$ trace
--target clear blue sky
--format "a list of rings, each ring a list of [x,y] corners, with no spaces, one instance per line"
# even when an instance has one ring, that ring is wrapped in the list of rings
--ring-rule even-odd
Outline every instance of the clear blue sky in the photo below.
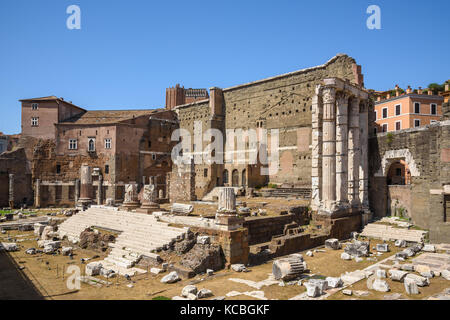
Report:
[[[404,88],[408,85],[425,87],[431,82],[441,83],[450,78],[450,64],[449,60],[450,0],[418,1],[347,0],[343,1],[260,0],[222,1],[82,0],[0,0],[0,106],[1,110],[0,131],[10,134],[20,132],[20,104],[17,99],[53,95],[61,96],[82,107],[91,109],[150,108],[163,106],[165,102],[165,88],[179,83],[187,87],[208,88],[212,86],[227,87],[321,64],[338,53],[348,53],[363,67],[366,88],[383,89],[393,88],[396,83]],[[366,9],[371,3],[380,6],[382,30],[368,30]],[[66,8],[73,3],[81,7],[81,30],[68,30]]]

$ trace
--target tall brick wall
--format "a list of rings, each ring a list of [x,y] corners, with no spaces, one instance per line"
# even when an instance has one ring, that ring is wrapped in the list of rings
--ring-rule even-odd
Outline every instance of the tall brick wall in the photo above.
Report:
[[[315,87],[322,80],[329,77],[338,77],[356,83],[362,80],[354,59],[345,55],[338,55],[324,65],[229,88],[223,90],[222,114],[215,118],[222,123],[224,129],[256,129],[260,127],[268,129],[279,129],[280,170],[265,181],[260,179],[259,173],[248,177],[247,184],[252,187],[262,181],[276,183],[290,183],[300,187],[311,187],[311,152],[309,148],[311,141],[311,100],[315,92]],[[180,128],[187,129],[193,137],[194,121],[201,121],[203,132],[213,124],[211,111],[210,100],[180,107],[176,110],[179,114]],[[210,172],[212,167],[205,165],[196,165],[196,181],[197,195],[201,197],[217,184],[215,179],[219,178],[219,185],[223,180],[223,166],[217,166],[215,174],[208,174],[205,178],[203,174],[205,168]],[[245,167],[234,162],[226,165],[230,174],[234,169],[238,170],[238,174],[241,178],[243,170],[250,171]],[[203,141],[203,148],[209,143]]]
[[[381,217],[387,215],[390,211],[391,206],[397,202],[402,203],[409,209],[407,213],[416,225],[430,230],[430,240],[435,241],[450,241],[450,223],[444,222],[446,204],[444,200],[446,185],[450,185],[450,121],[444,121],[430,126],[414,129],[410,129],[389,133],[381,133],[369,139],[370,149],[369,159],[370,165],[370,171],[369,192],[371,208],[375,215]],[[386,173],[389,169],[389,159],[383,162],[383,157],[388,158],[391,154],[395,159],[390,160],[401,159],[402,153],[407,155],[407,164],[411,171],[411,184],[404,188],[403,192],[399,192],[387,186]],[[383,171],[383,163],[386,163]]]

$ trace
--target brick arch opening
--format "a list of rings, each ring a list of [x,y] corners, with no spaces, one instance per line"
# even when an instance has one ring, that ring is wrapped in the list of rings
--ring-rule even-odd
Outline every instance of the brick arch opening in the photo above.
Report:
[[[405,160],[401,159],[399,160],[395,160],[391,163],[387,172],[386,179],[387,177],[387,185],[409,185],[411,182],[411,172],[408,165]]]

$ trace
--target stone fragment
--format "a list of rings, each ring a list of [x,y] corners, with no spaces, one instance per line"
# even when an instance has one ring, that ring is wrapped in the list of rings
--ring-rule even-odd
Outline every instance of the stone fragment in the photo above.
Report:
[[[447,280],[450,280],[450,271],[448,270],[442,270],[440,275],[442,275],[440,276]]]
[[[400,259],[406,259],[408,257],[407,253],[406,253],[402,251],[403,252],[399,252],[395,254],[395,258]]]
[[[313,257],[314,255],[312,251],[307,251],[306,254],[306,256]]]
[[[73,248],[71,247],[63,247],[61,251],[62,255],[64,256],[68,256],[73,253]]]
[[[115,276],[116,274],[114,270],[105,268],[101,268],[100,273],[100,275],[105,277],[107,278],[111,278]]]
[[[433,278],[434,276],[434,272],[431,270],[427,272],[422,272],[419,274],[423,277],[428,278]]]
[[[198,291],[197,287],[193,285],[187,285],[182,289],[181,294],[183,297],[187,297],[189,295],[187,294],[192,294],[196,295]]]
[[[363,260],[363,258],[359,257],[355,257],[355,262],[362,262]]]
[[[327,285],[330,288],[338,288],[342,286],[343,284],[343,282],[340,277],[326,277]]]
[[[345,295],[350,296],[352,295],[352,290],[348,289],[344,289],[343,291],[342,289],[342,293]]]
[[[210,237],[208,236],[198,236],[197,239],[197,243],[202,244],[209,244],[210,242]]]
[[[350,260],[352,259],[351,255],[348,255],[350,254],[344,252],[344,253],[341,254],[341,259],[346,260]]]
[[[99,275],[102,268],[102,264],[99,262],[92,262],[88,264],[87,263],[85,270],[87,276],[94,276]]]
[[[400,270],[409,271],[414,271],[415,269],[414,265],[412,264],[402,264],[400,268],[402,269]]]
[[[406,257],[411,257],[415,255],[416,253],[416,251],[415,250],[411,248],[406,248],[408,249],[404,249],[403,252],[408,256]]]
[[[306,292],[308,297],[318,297],[323,294],[320,288],[317,284],[311,283],[309,281],[304,284],[307,290]]]
[[[357,240],[353,240],[353,242],[346,245],[344,252],[345,252],[352,256],[357,257],[361,257],[368,256],[369,252],[369,243],[367,242]]]
[[[431,271],[431,268],[429,266],[425,265],[414,265],[414,271],[418,273],[429,272]]]
[[[395,241],[395,246],[398,247],[406,247],[406,243],[407,244],[405,240],[399,240],[401,239]]]
[[[436,250],[435,246],[430,244],[427,244],[423,246],[422,251],[429,252],[434,252],[432,253],[436,252]]]
[[[244,264],[232,264],[231,266],[232,270],[234,270],[236,272],[243,272],[247,269],[246,268]]]
[[[159,268],[154,268],[154,267],[150,269],[150,273],[155,274],[159,274],[164,272],[165,271]]]
[[[179,296],[175,296],[170,299],[172,300],[188,300],[190,299],[183,297]]]
[[[272,269],[272,273],[275,279],[278,280],[288,281],[296,278],[306,270],[306,263],[301,259],[297,256],[288,256],[288,257],[276,260],[273,263]]]
[[[20,250],[19,249],[18,245],[15,243],[1,243],[0,246],[0,248],[3,247],[5,251],[11,252],[16,251]]]
[[[341,245],[338,239],[333,238],[331,239],[327,239],[325,242],[325,247],[328,248],[335,250],[337,250],[341,249]]]
[[[385,278],[387,277],[386,270],[382,269],[377,269],[376,272],[376,277],[382,279],[380,278]]]
[[[408,276],[408,272],[403,271],[395,269],[390,269],[388,272],[391,280],[396,281],[402,282],[404,278],[405,278],[407,274]]]
[[[169,275],[164,276],[161,280],[162,283],[174,283],[180,280],[181,280],[178,275],[176,271],[173,271],[168,274]]]
[[[381,243],[383,244],[377,244],[376,246],[376,250],[380,252],[389,252],[389,245],[385,243]]]
[[[218,270],[222,269],[225,264],[225,262],[221,248],[221,246],[217,244],[205,244],[205,245],[197,243],[187,254],[185,254],[180,263],[183,266],[191,269],[195,274],[205,273],[207,269]]]
[[[213,296],[213,294],[211,290],[203,288],[204,289],[199,290],[197,293],[197,298],[200,299],[207,298]]]
[[[389,292],[390,290],[389,284],[384,280],[379,279],[375,279],[375,280],[373,283],[373,288],[375,291],[384,292]]]
[[[47,226],[45,226],[42,232],[41,237],[42,240],[52,240],[53,238],[54,227],[49,225]]]
[[[415,295],[419,294],[419,290],[417,284],[415,280],[410,278],[405,278],[404,283],[405,291],[410,295]]]
[[[25,253],[31,255],[37,254],[36,253],[36,249],[34,248],[30,248],[26,250]]]
[[[429,284],[429,279],[425,277],[420,276],[415,274],[408,274],[404,279],[406,282],[406,279],[415,281],[416,283],[419,287],[428,286]]]

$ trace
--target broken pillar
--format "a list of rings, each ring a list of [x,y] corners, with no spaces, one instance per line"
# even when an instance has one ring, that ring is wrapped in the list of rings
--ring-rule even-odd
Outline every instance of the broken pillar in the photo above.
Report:
[[[14,209],[14,179],[15,175],[13,174],[9,174],[9,205],[11,209]]]
[[[137,212],[140,212],[149,214],[155,211],[161,210],[159,204],[155,201],[157,201],[157,193],[155,181],[155,177],[150,177],[149,180],[150,180],[150,184],[148,185],[144,185],[143,189],[142,204],[140,208],[136,209]]]
[[[85,164],[84,163],[81,167],[80,172],[80,197],[78,200],[77,205],[79,205],[83,207],[88,206],[92,203],[92,194],[93,190],[92,183],[92,176],[91,167]]]
[[[219,197],[218,209],[216,214],[216,218],[215,222],[218,227],[223,230],[235,230],[243,227],[244,219],[238,216],[236,212],[236,199],[234,191],[234,188],[225,187],[220,190]]]
[[[137,189],[138,191],[138,186],[135,182],[130,184],[126,184],[125,186],[125,190],[124,201],[121,208],[125,210],[132,210],[138,208],[140,205],[138,199],[138,194]]]
[[[41,204],[40,187],[40,179],[36,179],[35,186],[35,206],[36,208],[40,208]]]

